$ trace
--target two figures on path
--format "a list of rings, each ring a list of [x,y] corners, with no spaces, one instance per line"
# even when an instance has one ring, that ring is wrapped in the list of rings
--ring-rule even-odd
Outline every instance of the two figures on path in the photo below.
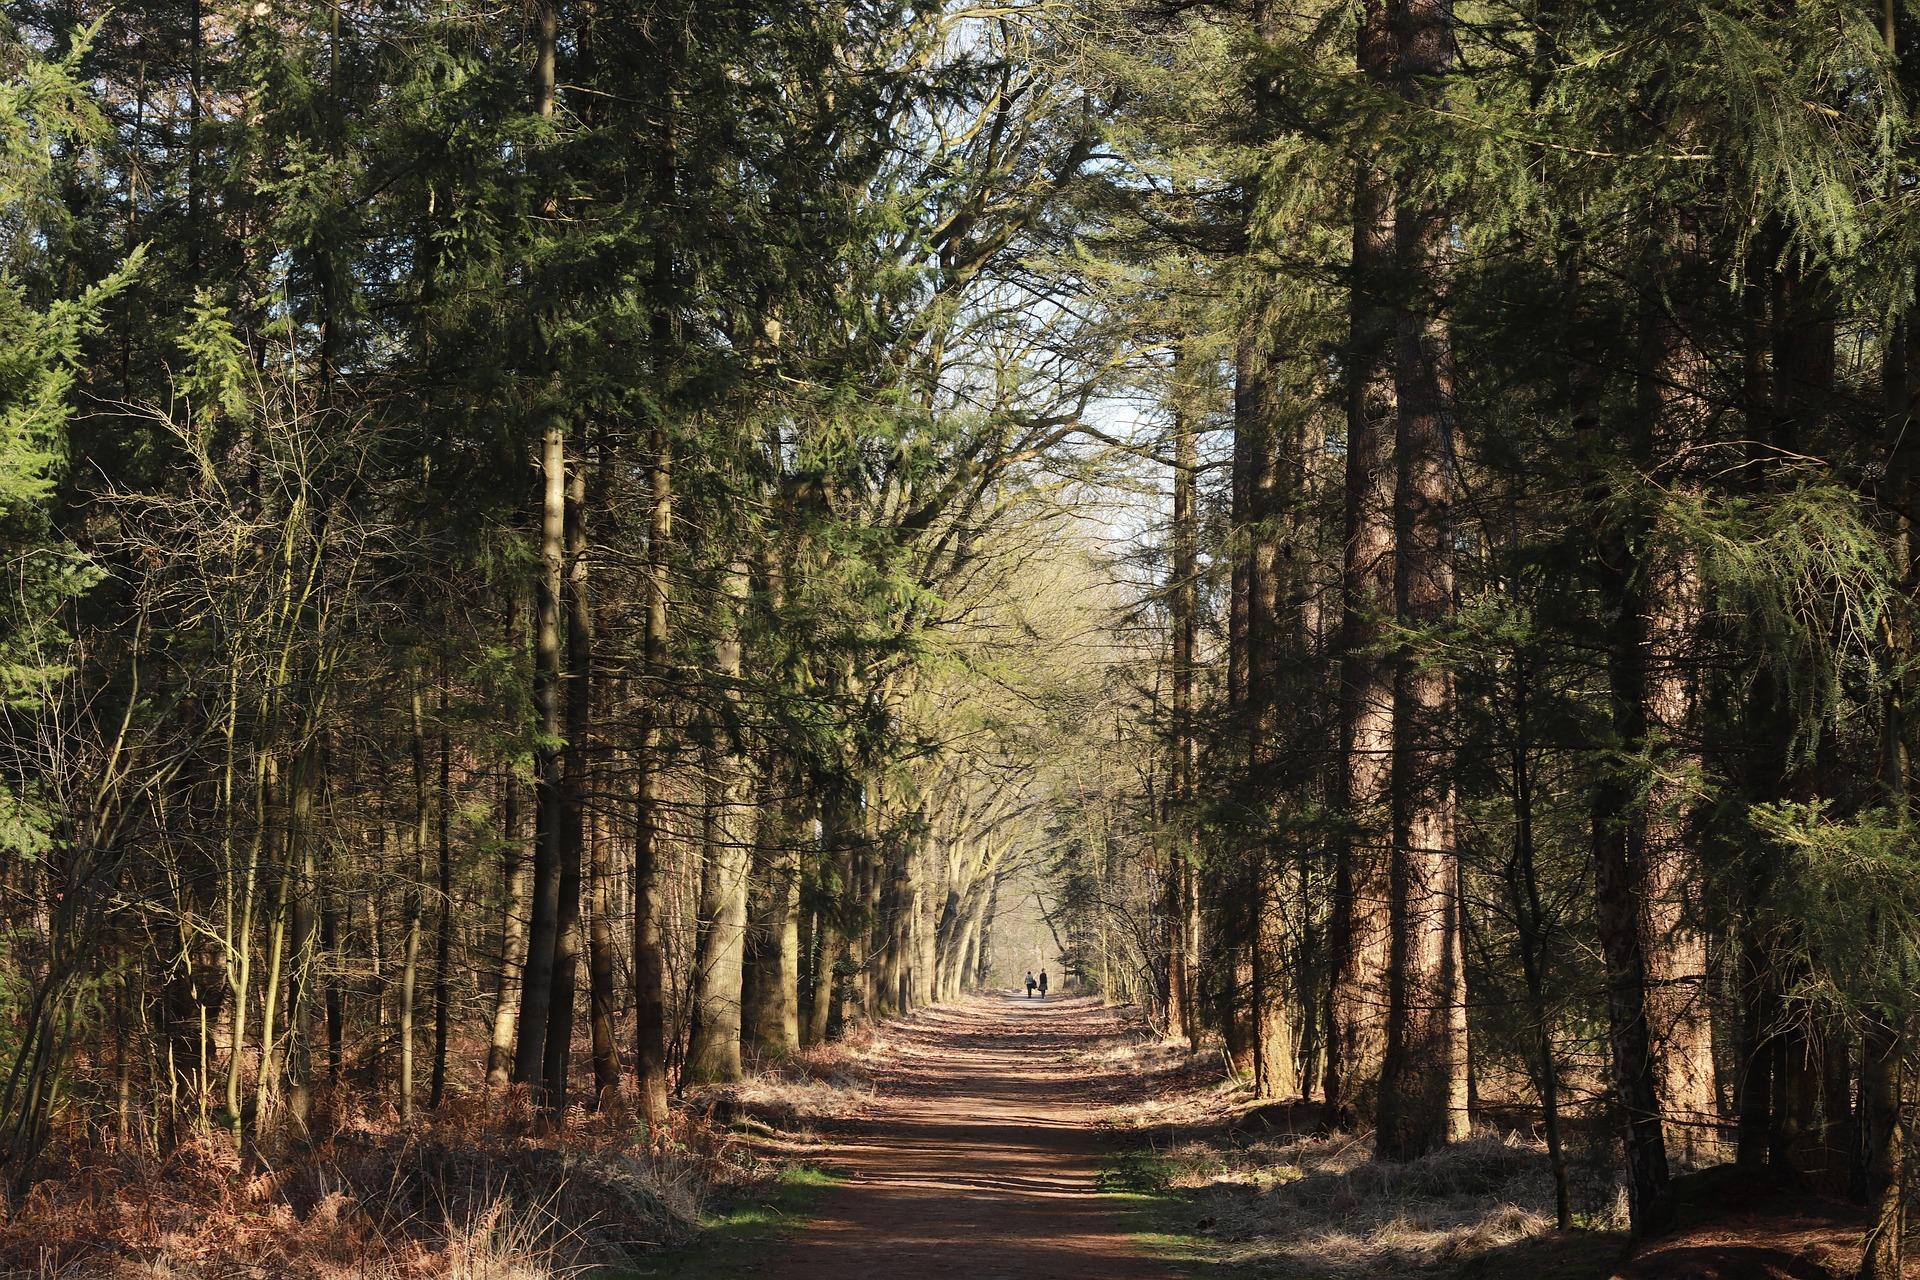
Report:
[[[1027,997],[1032,999],[1037,986],[1040,997],[1044,999],[1048,990],[1048,974],[1044,969],[1040,972],[1037,982],[1032,971],[1027,972],[1025,982]]]

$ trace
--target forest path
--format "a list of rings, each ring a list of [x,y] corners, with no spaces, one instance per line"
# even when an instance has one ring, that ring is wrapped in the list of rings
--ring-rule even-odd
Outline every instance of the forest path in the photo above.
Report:
[[[1100,1140],[1092,1110],[1131,1086],[1124,1068],[1101,1053],[1128,1042],[1124,1025],[1095,999],[990,994],[923,1012],[887,1031],[894,1051],[878,1075],[879,1102],[828,1159],[848,1180],[826,1195],[819,1215],[769,1258],[761,1274],[788,1280],[852,1280],[964,1276],[974,1280],[1166,1280],[1178,1274],[1128,1236],[1119,1208],[1097,1192]]]

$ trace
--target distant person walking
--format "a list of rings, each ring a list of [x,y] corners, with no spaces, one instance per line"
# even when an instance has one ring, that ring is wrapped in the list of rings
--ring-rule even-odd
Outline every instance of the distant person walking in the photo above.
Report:
[[[1039,975],[1038,984],[1039,993],[1041,998],[1045,999],[1048,989],[1048,977],[1047,972],[1043,969]]]
[[[1028,998],[1033,998],[1036,987],[1036,981],[1033,972],[1028,970],[1025,980],[1026,993]]]

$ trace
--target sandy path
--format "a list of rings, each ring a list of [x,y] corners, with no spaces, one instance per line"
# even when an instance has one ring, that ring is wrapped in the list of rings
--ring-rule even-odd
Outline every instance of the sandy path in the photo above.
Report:
[[[888,1033],[896,1051],[878,1079],[880,1097],[858,1127],[827,1159],[849,1179],[826,1195],[819,1216],[770,1257],[760,1274],[788,1280],[849,1280],[965,1276],[973,1280],[1167,1280],[1176,1274],[1168,1264],[1148,1258],[1127,1235],[1111,1204],[1096,1193],[1099,1139],[1092,1122],[1090,1099],[1109,1096],[1121,1081],[1096,1062],[1069,1060],[1073,1051],[1098,1050],[1123,1034],[1117,1022],[1093,1000],[985,996],[931,1011]]]

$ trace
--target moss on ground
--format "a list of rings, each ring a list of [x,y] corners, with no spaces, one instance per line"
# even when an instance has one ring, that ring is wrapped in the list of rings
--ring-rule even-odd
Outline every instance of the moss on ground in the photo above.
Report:
[[[588,1280],[715,1280],[753,1274],[766,1262],[769,1249],[784,1240],[812,1216],[825,1192],[841,1180],[837,1175],[814,1165],[795,1165],[784,1170],[774,1181],[725,1203],[705,1216],[697,1235],[687,1244],[666,1250],[639,1267],[597,1270]]]
[[[1216,1243],[1195,1232],[1194,1215],[1196,1207],[1191,1197],[1171,1185],[1174,1164],[1161,1153],[1147,1146],[1113,1151],[1104,1156],[1096,1183],[1104,1199],[1112,1205],[1130,1239],[1138,1243],[1144,1252],[1182,1268],[1176,1273],[1191,1280],[1226,1280],[1246,1273],[1234,1270],[1220,1258]]]

